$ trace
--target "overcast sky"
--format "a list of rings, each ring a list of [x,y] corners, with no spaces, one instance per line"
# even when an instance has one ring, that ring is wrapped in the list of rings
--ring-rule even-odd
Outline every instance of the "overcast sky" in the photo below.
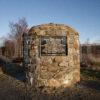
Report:
[[[80,41],[83,42],[87,40],[88,37],[92,42],[99,40],[100,40],[100,0],[0,0],[0,38],[4,36],[7,36],[7,33],[9,33],[9,21],[13,21],[14,22],[18,21],[19,18],[25,17],[29,25],[29,27],[40,24],[49,23],[58,23],[65,24],[71,26],[77,30],[80,34]]]

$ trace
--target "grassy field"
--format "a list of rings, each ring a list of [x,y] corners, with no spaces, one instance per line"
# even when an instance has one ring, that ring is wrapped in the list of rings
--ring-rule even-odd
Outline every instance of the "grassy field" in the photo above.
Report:
[[[91,69],[87,69],[86,67],[82,67],[81,70],[81,81],[73,86],[69,88],[65,88],[63,91],[59,93],[59,89],[60,90],[63,88],[59,88],[57,92],[52,94],[44,94],[31,88],[28,85],[26,88],[26,84],[23,82],[25,78],[25,74],[23,70],[23,67],[20,66],[10,62],[4,59],[0,59],[1,68],[5,67],[4,68],[3,71],[6,73],[0,73],[0,100],[100,100],[100,71],[96,71]]]
[[[18,80],[17,79],[5,74],[0,74],[0,100],[100,100],[100,73],[99,71],[95,71],[83,69],[81,69],[81,79],[80,83],[79,83],[74,86],[73,86],[70,88],[65,89],[62,93],[56,94],[57,93],[48,95],[46,94],[42,94],[36,91],[31,89],[30,91],[28,87],[26,91],[26,87],[24,83],[25,82],[22,82]]]

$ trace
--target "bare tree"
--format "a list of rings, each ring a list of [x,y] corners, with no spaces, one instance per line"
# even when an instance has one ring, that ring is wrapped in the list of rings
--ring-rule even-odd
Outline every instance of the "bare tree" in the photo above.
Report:
[[[22,55],[22,37],[23,33],[28,31],[28,26],[27,22],[25,18],[22,18],[18,20],[18,22],[13,23],[15,22],[11,22],[9,23],[10,31],[9,37],[12,38],[15,44],[15,57],[21,57]]]
[[[11,57],[10,58],[14,56],[15,48],[15,46],[12,40],[5,40],[4,47],[5,45],[5,49],[4,53],[5,51],[5,56],[7,57]]]

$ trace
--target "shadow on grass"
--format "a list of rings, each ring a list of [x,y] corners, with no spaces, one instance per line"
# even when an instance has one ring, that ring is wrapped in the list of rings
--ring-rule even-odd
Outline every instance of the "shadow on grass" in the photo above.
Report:
[[[81,74],[88,77],[88,76],[91,77],[95,78],[96,79],[100,79],[100,71],[96,71],[91,69],[83,68],[81,68]]]
[[[93,89],[100,91],[100,82],[91,80],[87,81],[86,80],[83,84],[85,87]]]
[[[84,78],[81,83],[82,85],[88,88],[94,89],[100,91],[100,71],[97,71],[85,68],[81,68],[81,74]]]
[[[81,88],[81,89],[75,86],[71,88],[65,88],[61,93],[60,90],[62,89],[59,88],[57,92],[56,90],[56,92],[51,94],[47,94],[47,92],[43,93],[42,93],[38,91],[36,92],[38,93],[34,92],[33,96],[30,97],[34,98],[31,100],[99,100],[100,96],[100,94],[96,93],[92,93],[91,91],[86,90],[83,88]]]
[[[24,83],[20,81],[15,79],[16,78],[11,77],[8,75],[4,74],[0,74],[0,100],[32,100],[30,96],[29,95],[25,95],[27,94],[26,89],[26,87]]]
[[[100,71],[96,71],[91,69],[83,68],[81,68],[81,74],[84,76],[91,77],[96,79],[100,79]]]
[[[2,71],[6,74],[7,74],[21,81],[25,81],[25,74],[23,66],[21,66],[17,64],[10,62],[8,59],[0,57],[0,66],[2,67]]]

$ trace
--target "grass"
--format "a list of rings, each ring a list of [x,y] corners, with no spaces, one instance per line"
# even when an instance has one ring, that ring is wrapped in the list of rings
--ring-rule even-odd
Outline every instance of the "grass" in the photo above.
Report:
[[[98,62],[94,61],[93,63],[92,61],[93,66],[100,66],[100,62]]]
[[[91,69],[82,68],[81,71],[81,75],[85,78],[89,78],[95,80],[99,80],[100,78],[100,71],[91,70]]]
[[[89,87],[85,87],[86,84],[87,86],[91,83],[95,80],[96,82],[100,82],[100,72],[90,70],[82,69],[81,70],[81,82],[78,84],[72,87],[67,89],[67,87],[62,93],[58,94],[48,94],[50,95],[42,94],[40,93],[31,89],[33,91],[28,90],[28,95],[26,95],[26,88],[24,83],[16,79],[11,77],[11,76],[4,74],[0,74],[0,100],[99,100],[100,96],[100,90],[97,90],[95,88]],[[88,84],[88,85],[87,84],[86,81],[91,81]],[[99,86],[100,88],[100,83],[97,88],[98,89]],[[81,84],[85,83],[85,85],[84,85]],[[95,85],[97,85],[96,83]]]
[[[11,67],[7,67],[7,72],[10,72],[5,74],[0,74],[0,100],[100,100],[97,98],[100,98],[100,82],[99,84],[100,80],[100,71],[96,71],[89,69],[87,69],[83,67],[81,70],[81,80],[79,84],[77,84],[74,86],[70,88],[66,88],[62,93],[56,94],[58,93],[54,94],[47,94],[49,95],[40,93],[39,92],[29,87],[26,88],[25,84],[23,84],[25,83],[16,79],[16,75],[23,72],[23,68],[11,63],[7,63],[9,64],[6,64],[6,66],[10,66]],[[26,90],[27,88],[27,92]],[[4,63],[5,65],[5,62]],[[19,76],[20,78],[20,75]]]

